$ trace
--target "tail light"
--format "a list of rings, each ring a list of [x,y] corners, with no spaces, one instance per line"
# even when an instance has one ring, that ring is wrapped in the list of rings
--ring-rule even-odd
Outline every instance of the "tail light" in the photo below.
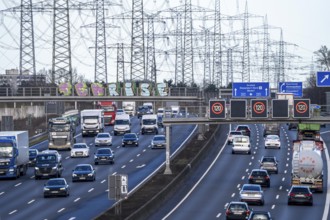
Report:
[[[266,176],[265,179],[268,180],[271,178],[268,176]]]
[[[247,210],[246,213],[248,217],[250,214],[250,210]]]
[[[310,193],[306,194],[306,196],[311,197],[312,195],[313,194]]]
[[[228,209],[227,211],[226,209],[226,215],[232,214],[230,213],[232,212]]]
[[[294,197],[295,195],[295,193],[289,193],[289,196]]]

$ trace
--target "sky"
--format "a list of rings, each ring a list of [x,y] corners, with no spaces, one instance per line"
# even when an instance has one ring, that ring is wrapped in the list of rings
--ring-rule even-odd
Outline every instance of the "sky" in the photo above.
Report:
[[[283,29],[283,40],[289,44],[299,45],[297,46],[286,46],[289,53],[299,54],[302,58],[297,61],[304,65],[309,65],[312,59],[313,52],[317,50],[323,45],[330,47],[330,33],[328,13],[330,6],[330,0],[225,0],[221,0],[221,13],[224,15],[233,15],[244,12],[246,2],[250,14],[258,15],[259,18],[251,18],[249,21],[249,28],[263,25],[259,17],[267,15],[268,24],[277,29],[270,29],[271,39],[278,41],[280,35],[279,28]],[[86,78],[93,80],[94,74],[94,43],[95,29],[91,28],[83,28],[82,26],[95,22],[95,13],[89,12],[74,12],[70,14],[71,25],[72,57],[73,68],[77,69],[78,73],[85,75]],[[0,64],[0,74],[4,73],[6,69],[19,68],[19,14],[7,13],[0,13],[0,57],[2,57]],[[41,69],[51,69],[52,39],[52,17],[51,13],[39,13],[34,15],[36,56],[36,66],[37,72]],[[106,29],[107,45],[113,45],[121,40],[130,45],[130,34],[131,24],[127,21],[109,20],[105,21],[120,26],[120,30],[116,29]],[[183,4],[184,0],[144,0],[144,8],[147,13],[153,13],[157,11]],[[157,80],[169,79],[174,77],[173,65],[175,58],[166,59],[157,55],[156,59],[160,59],[157,64],[161,75]],[[116,63],[116,52],[113,48],[107,51],[108,59],[108,82],[115,81]],[[106,13],[106,17],[112,16],[131,8],[131,0],[121,0],[123,7],[113,6]],[[0,10],[20,4],[21,0],[0,0]],[[214,9],[214,1],[198,0],[192,0],[192,4],[212,9]],[[176,45],[172,42],[166,42],[163,38],[156,40],[156,47],[169,49]],[[196,77],[203,78],[203,65],[196,63]],[[288,80],[297,81],[301,77],[298,73],[288,77]],[[223,32],[228,32],[228,22],[222,22]],[[194,22],[194,28],[200,27],[202,23]],[[206,25],[210,28],[213,26],[213,22],[208,21]],[[251,36],[250,40],[260,40],[259,37]],[[157,25],[155,31],[156,32],[161,30],[161,25]],[[127,63],[124,70],[129,72],[129,67]],[[129,56],[131,52],[125,51],[125,57]],[[168,21],[168,28],[175,28]],[[199,44],[202,49],[203,47],[202,39]],[[235,25],[242,25],[239,21]],[[254,60],[252,54],[250,59]]]

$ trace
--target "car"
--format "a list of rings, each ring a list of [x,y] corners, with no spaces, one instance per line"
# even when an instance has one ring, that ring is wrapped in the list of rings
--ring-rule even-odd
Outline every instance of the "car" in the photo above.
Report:
[[[247,125],[239,125],[236,127],[236,131],[241,131],[243,135],[248,136],[250,137],[251,133],[250,127]]]
[[[263,156],[259,162],[260,162],[260,169],[267,170],[268,172],[269,173],[273,173],[278,174],[278,162],[275,156]]]
[[[108,133],[104,132],[106,133],[98,133],[96,137],[95,138],[95,146],[112,146],[112,136]]]
[[[253,169],[250,174],[248,178],[248,183],[251,184],[258,184],[262,186],[270,187],[270,177],[267,171],[268,170],[258,169]]]
[[[272,218],[270,212],[266,211],[255,211],[253,210],[250,215],[248,219],[249,220],[272,220]]]
[[[262,205],[264,205],[264,194],[260,185],[256,184],[244,184],[241,189],[239,193],[240,195],[240,200],[243,202],[247,202],[248,204],[252,203],[256,203]]]
[[[288,130],[297,129],[298,129],[298,123],[289,123],[288,128]]]
[[[94,154],[94,164],[97,165],[100,163],[105,163],[114,164],[114,152],[109,148],[99,148]]]
[[[34,148],[30,148],[29,151],[29,166],[34,166],[36,162],[36,156],[37,156],[39,152],[38,150]]]
[[[270,148],[276,148],[280,149],[281,148],[281,144],[280,137],[277,135],[267,135],[265,138],[265,144],[264,142],[265,148],[265,149]]]
[[[313,195],[309,187],[308,186],[294,185],[293,185],[289,191],[288,194],[288,205],[290,205],[294,203],[297,204],[307,204],[311,206],[313,205]]]
[[[239,135],[235,137],[234,136],[232,150],[232,154],[234,154],[238,152],[240,153],[244,153],[251,154],[251,149],[250,140],[249,136]]]
[[[61,161],[62,157],[62,155],[56,150],[45,150],[40,153],[49,153],[50,154],[55,153],[57,156],[59,161]]]
[[[165,109],[164,116],[166,118],[171,118],[172,116],[172,110],[170,109]]]
[[[234,136],[235,137],[239,135],[243,135],[241,131],[230,131],[228,135],[228,140],[227,141],[228,145],[233,143]]]
[[[157,116],[163,117],[164,115],[164,108],[158,108],[157,111]]]
[[[48,180],[44,185],[43,191],[44,197],[45,198],[53,196],[64,196],[66,197],[70,195],[70,188],[65,178],[52,178]]]
[[[72,157],[70,158],[77,157],[89,157],[90,153],[90,149],[87,145],[86,143],[76,143],[72,146],[71,151],[70,155]]]
[[[252,210],[248,205],[246,202],[232,201],[227,205],[225,213],[226,215],[226,220],[233,219],[247,219],[249,216]]]
[[[91,164],[78,164],[74,169],[72,172],[72,182],[79,181],[95,181],[96,177],[96,172],[95,170]]]
[[[126,114],[124,110],[125,109],[117,109],[116,111],[116,115],[121,115]]]
[[[127,145],[139,146],[139,139],[136,133],[127,133],[123,135],[122,140],[122,147],[125,147]]]
[[[152,114],[147,106],[138,106],[137,113],[137,117],[140,118],[144,115],[147,114]]]
[[[152,149],[161,148],[166,148],[166,139],[165,135],[155,135],[152,140],[151,143],[151,147]]]

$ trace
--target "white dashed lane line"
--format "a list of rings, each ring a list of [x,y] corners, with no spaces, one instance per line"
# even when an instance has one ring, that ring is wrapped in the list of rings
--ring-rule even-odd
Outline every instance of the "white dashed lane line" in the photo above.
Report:
[[[4,194],[6,192],[1,192],[0,195]]]
[[[87,191],[90,192],[91,192],[95,189],[93,188],[92,188]]]
[[[134,161],[134,159],[132,159],[129,161],[130,163]]]
[[[65,208],[63,208],[57,211],[59,213],[65,210]]]
[[[17,210],[13,210],[13,211],[8,214],[11,215],[17,212]]]
[[[27,203],[28,204],[30,204],[34,202],[36,200],[32,200]]]
[[[102,180],[101,183],[107,182],[106,181],[106,180]]]
[[[120,168],[124,169],[126,166],[127,165],[124,165]]]
[[[21,182],[19,183],[18,183],[15,185],[14,186],[16,187],[22,184]]]
[[[80,198],[78,198],[73,201],[76,202],[80,200]]]
[[[137,157],[141,156],[139,155],[141,154],[137,154]]]

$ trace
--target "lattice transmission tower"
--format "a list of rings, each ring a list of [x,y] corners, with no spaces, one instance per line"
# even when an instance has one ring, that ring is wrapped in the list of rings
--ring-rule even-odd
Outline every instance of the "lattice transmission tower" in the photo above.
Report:
[[[215,84],[216,88],[220,88],[222,85],[222,77],[223,79],[222,72],[222,62],[221,33],[221,7],[220,0],[215,0],[215,9],[214,30],[214,42],[213,47],[214,45],[213,52],[213,75],[212,79],[214,84]]]
[[[192,29],[193,29],[191,4],[191,0],[185,0],[184,22],[184,49],[183,54],[184,52],[183,63],[183,69],[182,82],[188,85],[192,85],[194,82],[193,60],[193,40]]]

